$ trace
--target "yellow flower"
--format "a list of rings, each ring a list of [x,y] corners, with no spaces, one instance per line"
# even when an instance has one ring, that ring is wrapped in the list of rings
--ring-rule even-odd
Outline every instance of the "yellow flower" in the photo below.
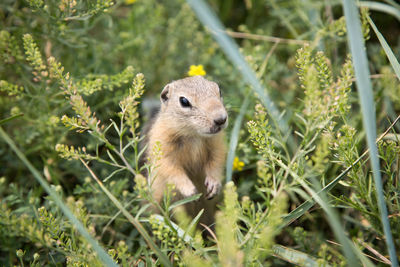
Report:
[[[203,65],[191,65],[190,68],[189,72],[188,70],[188,75],[191,76],[195,76],[199,75],[202,76],[206,75],[206,73],[204,69],[203,70]]]
[[[233,163],[233,170],[242,171],[245,164],[243,163],[245,162],[240,161],[238,157],[235,157]]]
[[[125,0],[124,3],[128,5],[135,3],[137,0]]]

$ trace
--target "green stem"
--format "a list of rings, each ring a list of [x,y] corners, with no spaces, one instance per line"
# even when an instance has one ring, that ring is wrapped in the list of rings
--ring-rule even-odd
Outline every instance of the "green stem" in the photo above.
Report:
[[[114,204],[123,214],[135,227],[138,231],[143,237],[149,246],[157,255],[159,259],[164,266],[172,266],[166,255],[161,251],[151,238],[145,229],[139,221],[134,218],[112,194],[103,184],[83,159],[79,159],[82,163],[87,169],[93,178],[104,192]]]

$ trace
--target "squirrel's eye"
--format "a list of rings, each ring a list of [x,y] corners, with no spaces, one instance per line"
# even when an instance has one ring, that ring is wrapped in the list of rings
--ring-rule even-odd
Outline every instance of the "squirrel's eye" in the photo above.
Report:
[[[189,100],[184,97],[180,97],[179,100],[182,107],[191,107],[191,105],[189,101]]]

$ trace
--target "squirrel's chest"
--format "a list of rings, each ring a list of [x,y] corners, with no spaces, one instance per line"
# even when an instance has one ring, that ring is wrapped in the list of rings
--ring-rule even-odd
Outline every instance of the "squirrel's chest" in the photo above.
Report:
[[[177,156],[178,163],[181,164],[184,169],[188,172],[194,175],[201,175],[204,171],[205,165],[209,162],[211,155],[211,151],[206,141],[195,139],[187,139],[183,143],[176,147],[175,151]]]

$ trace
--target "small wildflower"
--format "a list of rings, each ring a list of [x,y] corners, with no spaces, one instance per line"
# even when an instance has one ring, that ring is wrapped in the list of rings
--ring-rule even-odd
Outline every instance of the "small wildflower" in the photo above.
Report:
[[[233,163],[233,169],[238,171],[242,171],[245,164],[243,163],[245,162],[240,161],[238,157],[235,157]]]
[[[62,194],[62,186],[60,185],[56,185],[54,188],[56,192],[60,194],[61,192]]]
[[[60,118],[57,116],[53,116],[55,115],[51,116],[50,116],[48,120],[48,125],[53,126],[58,126],[56,125],[60,122]]]
[[[126,247],[126,242],[122,240],[118,242],[118,247]]]
[[[11,116],[14,116],[22,113],[19,107],[15,106],[11,108],[10,113]]]
[[[41,73],[41,72],[46,70],[46,66],[44,65],[40,51],[37,45],[30,34],[25,34],[23,37],[24,46],[25,50],[26,58],[27,60],[33,68],[33,72],[37,74]]]
[[[4,80],[0,80],[0,92],[4,92],[6,93],[10,96],[14,96],[19,97],[22,95],[23,91],[23,87],[15,84],[10,83]]]
[[[59,9],[64,12],[64,11],[68,10],[73,13],[74,13],[77,11],[74,9],[77,4],[76,0],[61,0],[61,3],[59,5]]]
[[[117,251],[114,249],[110,249],[109,248],[108,253],[112,258],[116,258],[117,255]]]
[[[36,253],[33,255],[34,262],[35,261],[39,260],[40,256],[40,254]]]
[[[189,72],[188,70],[188,75],[191,76],[195,76],[199,75],[202,76],[206,75],[206,73],[203,67],[203,65],[191,65],[190,68]]]
[[[23,250],[19,249],[16,251],[16,253],[17,257],[22,258],[24,256],[25,252]]]
[[[250,198],[248,197],[250,196],[243,196],[242,199],[242,208],[245,212],[246,211],[250,210],[251,202]]]
[[[134,4],[137,0],[125,0],[124,3],[128,5]]]

